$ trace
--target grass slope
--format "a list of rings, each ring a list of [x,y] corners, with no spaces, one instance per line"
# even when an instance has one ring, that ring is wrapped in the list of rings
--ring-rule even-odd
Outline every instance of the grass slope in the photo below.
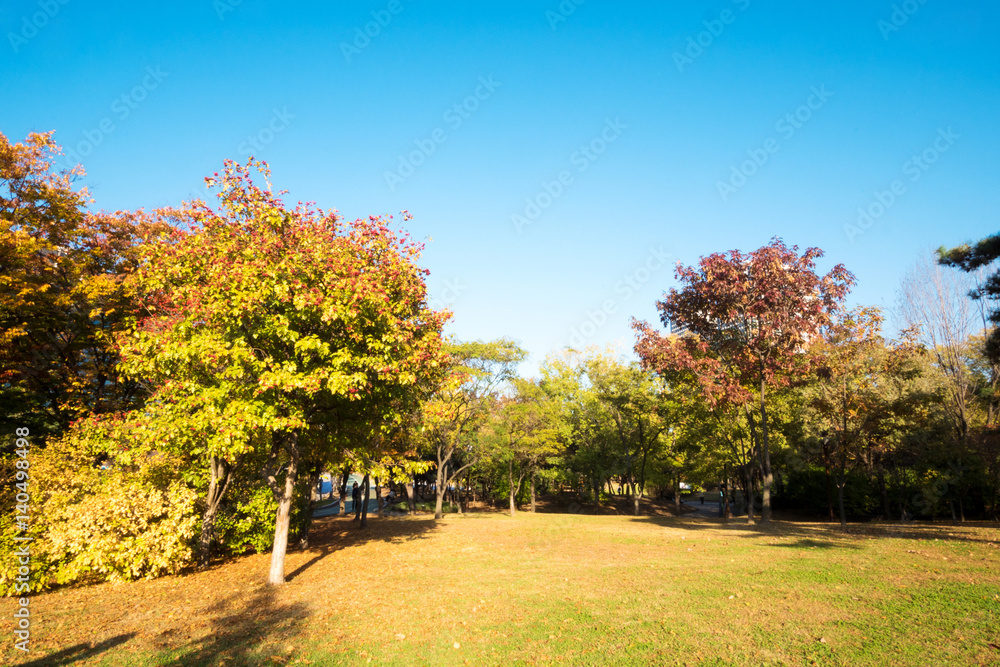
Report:
[[[364,534],[349,520],[330,517],[315,523],[311,549],[288,554],[289,583],[277,591],[263,586],[269,555],[248,556],[188,575],[134,583],[73,588],[33,597],[32,653],[13,651],[13,599],[0,600],[0,634],[8,639],[0,654],[6,664],[169,665],[543,665],[977,665],[1000,664],[1000,532],[995,525],[857,525],[847,533],[826,524],[778,522],[765,529],[751,529],[736,521],[552,514],[507,516],[485,513],[434,520],[424,517],[373,519]]]

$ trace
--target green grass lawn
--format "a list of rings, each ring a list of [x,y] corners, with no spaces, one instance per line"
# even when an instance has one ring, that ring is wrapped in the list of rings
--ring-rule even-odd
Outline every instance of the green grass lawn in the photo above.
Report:
[[[12,649],[12,600],[0,601],[0,628],[7,642],[2,654],[6,664],[181,665],[516,665],[977,665],[1000,664],[1000,532],[996,525],[864,524],[845,533],[827,524],[778,522],[766,529],[749,529],[740,521],[569,515],[481,513],[447,517],[436,524],[429,516],[373,519],[364,533],[352,521],[331,517],[317,522],[309,550],[290,553],[287,565],[290,582],[278,591],[263,586],[269,555],[246,556],[196,573],[150,581],[67,589],[33,597],[33,651],[26,659]]]

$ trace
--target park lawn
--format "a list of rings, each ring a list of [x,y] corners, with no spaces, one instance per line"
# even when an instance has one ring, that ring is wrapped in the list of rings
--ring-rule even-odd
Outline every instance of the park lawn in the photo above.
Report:
[[[427,516],[373,519],[368,531],[359,531],[351,520],[332,517],[316,521],[309,550],[290,552],[286,566],[290,582],[276,591],[263,586],[269,555],[254,555],[219,564],[206,571],[149,581],[70,588],[32,597],[32,653],[25,657],[11,648],[13,600],[0,600],[0,631],[6,644],[0,654],[6,664],[167,665],[544,665],[1000,665],[1000,531],[996,525],[869,524],[852,526],[847,533],[827,524],[776,522],[766,529],[748,528],[740,521],[547,514],[509,516],[484,512],[434,521]]]

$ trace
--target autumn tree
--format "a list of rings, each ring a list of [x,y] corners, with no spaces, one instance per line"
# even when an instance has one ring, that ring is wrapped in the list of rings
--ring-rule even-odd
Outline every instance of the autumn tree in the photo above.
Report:
[[[665,433],[675,422],[677,407],[665,382],[636,364],[623,362],[608,355],[597,354],[584,359],[582,368],[597,400],[603,405],[618,441],[619,455],[625,482],[631,496],[635,515],[640,515],[640,506],[651,465],[667,446]]]
[[[823,441],[825,458],[836,460],[839,516],[842,527],[846,525],[844,494],[848,469],[857,465],[871,472],[891,448],[902,422],[901,417],[911,388],[909,380],[918,372],[910,361],[921,352],[910,333],[905,333],[901,341],[887,345],[882,337],[883,316],[878,308],[859,308],[846,314],[825,328],[823,336],[809,347],[815,379],[804,392],[814,422],[813,435]]]
[[[600,513],[602,488],[611,477],[620,472],[620,461],[618,445],[610,416],[587,381],[581,362],[584,355],[574,350],[566,350],[562,354],[550,356],[541,366],[541,387],[562,406],[558,415],[564,435],[564,465],[568,473],[593,493],[594,514]]]
[[[443,501],[449,485],[460,479],[464,473],[480,459],[481,452],[477,450],[475,436],[488,418],[493,406],[499,399],[506,384],[516,376],[517,365],[526,358],[526,352],[511,340],[502,339],[488,342],[451,343],[447,349],[449,359],[446,373],[434,395],[423,404],[421,438],[425,447],[434,458],[436,466],[435,489],[435,519],[443,518]]]
[[[248,446],[259,446],[267,454],[260,473],[276,499],[275,535],[268,583],[283,584],[290,513],[302,464],[313,458],[324,458],[332,425],[358,409],[370,414],[375,404],[389,396],[399,396],[420,385],[442,359],[440,332],[446,315],[427,309],[423,270],[415,265],[421,247],[393,230],[389,221],[377,216],[345,223],[335,211],[323,211],[301,203],[290,210],[270,188],[266,164],[251,159],[246,166],[227,161],[223,175],[205,180],[220,191],[218,211],[199,201],[157,214],[173,228],[147,247],[141,267],[130,280],[143,311],[120,340],[127,372],[163,392],[184,394],[195,419],[213,420],[218,436],[205,443],[205,455],[233,465]],[[265,178],[266,189],[252,183],[252,169]],[[198,409],[199,403],[221,409]]]
[[[123,286],[123,278],[135,267],[142,238],[158,229],[142,213],[89,213],[85,207],[92,201],[86,188],[75,188],[74,183],[85,175],[81,167],[54,173],[55,158],[61,153],[51,133],[31,133],[23,143],[13,144],[0,133],[0,432],[10,432],[14,425],[27,426],[37,435],[54,435],[64,431],[71,421],[92,413],[105,413],[134,407],[142,403],[141,387],[118,373],[114,336],[135,309]]]
[[[784,386],[804,372],[805,348],[839,309],[855,278],[840,264],[823,277],[815,273],[815,260],[824,255],[819,248],[808,248],[800,256],[797,246],[788,247],[778,238],[748,255],[736,250],[703,257],[696,268],[678,265],[675,274],[682,287],[671,289],[657,305],[663,325],[685,331],[685,336],[663,336],[644,322],[632,322],[638,336],[636,351],[648,369],[658,372],[681,366],[695,373],[710,404],[753,405],[753,410],[747,412],[751,436],[760,459],[763,484],[762,521],[770,521],[772,475],[770,447],[770,422],[767,397],[769,389]]]
[[[512,390],[499,398],[484,428],[488,442],[489,455],[494,464],[504,468],[507,476],[510,516],[516,516],[516,499],[525,481],[530,485],[531,512],[536,510],[536,479],[549,458],[555,456],[560,448],[561,425],[555,404],[536,382],[517,378],[512,381]]]

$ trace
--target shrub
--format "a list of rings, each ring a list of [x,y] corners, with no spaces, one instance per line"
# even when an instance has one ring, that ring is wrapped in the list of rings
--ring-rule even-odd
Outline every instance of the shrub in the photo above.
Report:
[[[197,494],[176,477],[177,462],[161,453],[148,455],[135,465],[101,469],[84,457],[61,451],[57,445],[33,455],[31,469],[31,494],[30,535],[35,538],[31,543],[30,582],[33,593],[49,587],[93,578],[114,581],[150,578],[176,572],[193,560],[193,546],[199,519],[196,508]],[[13,540],[20,533],[12,517],[6,514],[0,522],[0,594],[14,595],[18,564],[13,551],[23,544]]]

